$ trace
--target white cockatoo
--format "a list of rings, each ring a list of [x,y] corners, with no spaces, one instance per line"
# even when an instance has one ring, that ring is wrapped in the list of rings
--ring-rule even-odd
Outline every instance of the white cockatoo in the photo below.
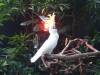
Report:
[[[56,46],[59,38],[59,35],[57,29],[55,27],[55,14],[54,13],[51,15],[52,14],[48,15],[49,17],[45,19],[44,23],[45,21],[45,26],[46,24],[49,29],[49,34],[50,34],[48,38],[43,44],[33,57],[30,59],[31,63],[35,63],[33,62],[38,61],[36,60],[45,54],[51,54]]]

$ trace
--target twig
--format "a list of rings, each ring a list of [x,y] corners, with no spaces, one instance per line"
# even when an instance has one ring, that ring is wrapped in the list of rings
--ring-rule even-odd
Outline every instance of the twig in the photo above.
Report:
[[[98,52],[98,50],[96,49],[91,45],[86,42],[87,43],[85,43],[88,48],[95,52]]]
[[[73,51],[77,53],[77,54],[81,54],[81,52],[75,49]]]
[[[67,44],[63,50],[58,54],[61,54],[62,55],[66,49],[67,49],[72,42],[77,40],[79,39],[75,39],[73,40],[69,40],[68,44]]]

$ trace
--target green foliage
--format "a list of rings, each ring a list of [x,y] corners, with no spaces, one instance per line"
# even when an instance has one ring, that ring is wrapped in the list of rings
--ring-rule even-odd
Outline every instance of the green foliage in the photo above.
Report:
[[[4,48],[0,48],[0,73],[2,73],[2,75],[13,75],[19,73],[22,75],[32,75],[34,72],[34,68],[28,66],[31,65],[30,60],[29,60],[31,55],[32,55],[33,50],[30,51],[27,46],[25,42],[26,40],[26,35],[22,34],[19,35],[16,35],[8,37],[2,35],[1,41],[2,40],[8,39],[6,40],[9,40],[5,43],[7,43],[7,46]]]
[[[48,9],[48,6],[52,6],[54,9],[58,9],[55,11],[59,11],[58,10],[63,13],[63,11],[69,9],[70,7],[69,3],[64,3],[68,1],[67,0],[61,1],[62,0],[57,1],[59,0],[31,0],[27,1],[23,0],[11,0],[5,1],[7,0],[2,1],[2,0],[0,2],[0,23],[3,21],[11,18],[11,14],[14,13],[19,13],[23,15],[24,17],[25,11],[26,11],[30,9],[33,10],[31,11],[36,13],[37,12],[43,12],[43,11]]]

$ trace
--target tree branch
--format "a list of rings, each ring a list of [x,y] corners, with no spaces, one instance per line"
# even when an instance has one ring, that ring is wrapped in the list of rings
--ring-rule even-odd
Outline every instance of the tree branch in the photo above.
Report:
[[[96,52],[90,52],[79,54],[72,55],[68,56],[64,55],[56,54],[47,55],[46,57],[49,59],[55,59],[66,60],[66,61],[78,59],[80,58],[81,59],[88,58],[92,56],[100,55],[100,51]]]

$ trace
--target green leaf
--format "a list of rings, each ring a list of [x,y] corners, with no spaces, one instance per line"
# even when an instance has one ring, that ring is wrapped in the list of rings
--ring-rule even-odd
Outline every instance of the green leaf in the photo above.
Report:
[[[100,0],[95,0],[96,3],[100,3]]]
[[[61,6],[59,7],[62,12],[63,12],[64,8]]]
[[[8,64],[6,60],[2,65],[5,66],[9,65]]]
[[[4,3],[0,3],[0,7],[5,6],[5,4]]]

